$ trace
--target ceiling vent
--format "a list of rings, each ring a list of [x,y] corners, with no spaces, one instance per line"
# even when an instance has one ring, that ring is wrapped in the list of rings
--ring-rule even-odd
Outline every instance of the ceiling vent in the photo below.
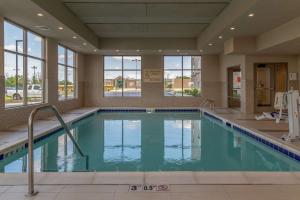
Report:
[[[34,26],[34,27],[41,30],[46,31],[50,30],[50,28],[46,26],[42,25],[38,25]]]

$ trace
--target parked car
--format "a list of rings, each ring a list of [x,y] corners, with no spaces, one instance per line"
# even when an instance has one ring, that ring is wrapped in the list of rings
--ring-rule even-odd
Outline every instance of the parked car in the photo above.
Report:
[[[33,85],[28,85],[27,90],[27,97],[32,98],[40,98],[42,95],[42,89],[41,85],[35,84],[31,84]],[[15,100],[19,100],[23,99],[23,88],[19,88],[17,92],[15,87],[7,87],[6,90],[6,95],[12,97],[14,101]]]

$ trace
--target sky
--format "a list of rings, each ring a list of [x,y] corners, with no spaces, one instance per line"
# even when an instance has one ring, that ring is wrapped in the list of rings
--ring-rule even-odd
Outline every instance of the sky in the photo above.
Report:
[[[24,33],[22,29],[5,21],[4,24],[4,49],[7,50],[16,51],[16,40],[23,40]],[[27,50],[28,54],[35,57],[42,58],[42,50],[43,46],[41,37],[30,32],[27,32],[27,40],[28,46]],[[4,72],[6,77],[15,76],[16,70],[16,55],[11,53],[5,52],[4,58],[4,63],[5,67]],[[34,71],[33,67],[36,67],[36,76],[42,76],[42,62],[36,59],[28,58],[27,63],[28,61],[28,78],[30,79],[34,76]],[[19,75],[22,75],[23,71],[23,57],[18,55],[18,64],[19,68],[18,69]],[[23,42],[18,42],[18,52],[24,53]]]

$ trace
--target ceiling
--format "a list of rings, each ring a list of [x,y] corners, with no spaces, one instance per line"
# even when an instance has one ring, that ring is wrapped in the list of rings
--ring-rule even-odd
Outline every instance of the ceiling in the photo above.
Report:
[[[229,4],[231,0],[167,0],[162,1],[154,0],[145,0],[141,1],[133,0],[79,0],[62,0],[69,9],[100,37],[109,38],[186,38],[197,37],[223,10]]]

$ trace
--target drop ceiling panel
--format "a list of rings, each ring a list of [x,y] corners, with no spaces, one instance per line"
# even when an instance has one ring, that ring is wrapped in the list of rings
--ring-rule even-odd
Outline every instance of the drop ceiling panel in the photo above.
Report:
[[[182,37],[194,37],[206,27],[202,24],[89,24],[89,27],[101,37]]]
[[[67,3],[66,5],[79,17],[132,17],[141,17],[146,16],[146,5],[144,4],[125,4],[119,3],[121,4],[100,3]]]
[[[173,4],[148,4],[147,8],[147,16],[154,17],[214,17],[228,4],[218,3],[209,4],[201,3],[175,4],[177,3]]]
[[[136,1],[132,0],[122,1],[82,1],[71,1],[64,0],[66,6],[86,24],[101,37],[184,37],[197,37],[214,19],[228,4],[230,0],[221,0],[217,1],[213,0],[195,0],[191,1],[187,0],[166,0],[162,1],[152,0]]]

